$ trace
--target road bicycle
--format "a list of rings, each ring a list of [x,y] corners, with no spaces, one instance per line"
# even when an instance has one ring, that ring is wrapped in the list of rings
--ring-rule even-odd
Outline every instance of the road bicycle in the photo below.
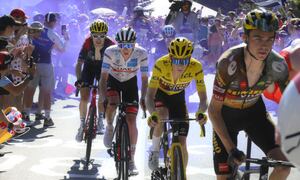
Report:
[[[86,153],[84,158],[82,159],[81,160],[84,165],[84,169],[88,169],[89,164],[92,164],[94,160],[90,158],[92,145],[92,140],[96,137],[97,123],[97,106],[96,99],[98,87],[98,82],[95,78],[94,81],[93,85],[83,84],[82,87],[88,87],[92,89],[91,101],[88,109],[88,113],[85,119],[84,132],[83,138],[86,144]],[[76,93],[76,97],[77,97],[79,92],[79,88],[77,88]]]
[[[163,150],[164,160],[164,165],[159,167],[151,173],[151,180],[186,180],[186,170],[184,165],[182,147],[180,143],[179,142],[179,128],[173,129],[171,129],[171,127],[170,123],[173,123],[174,126],[177,122],[178,123],[197,120],[195,119],[173,120],[166,119],[164,120],[160,120],[159,123],[163,123],[163,135],[161,139],[161,143],[160,143]],[[205,137],[205,128],[202,124],[201,129],[201,130],[204,134]]]
[[[251,158],[251,149],[252,143],[250,138],[248,136],[247,143],[247,151],[245,163],[245,166],[240,166],[240,167],[235,164],[231,164],[231,166],[233,170],[232,176],[226,179],[231,180],[250,180],[250,175],[253,174],[259,174],[259,180],[268,180],[268,175],[270,166],[271,167],[277,167],[281,166],[286,167],[295,167],[292,163],[285,161],[276,160],[270,159],[266,157],[262,157],[261,159],[255,158]],[[257,164],[259,166],[251,166],[251,163]]]
[[[111,148],[107,150],[108,154],[112,157],[114,157],[115,164],[118,176],[117,179],[122,180],[127,180],[130,175],[128,171],[129,171],[129,162],[131,158],[131,153],[130,142],[128,125],[126,119],[126,107],[129,106],[135,106],[139,105],[135,103],[130,103],[122,102],[118,104],[118,112],[116,124],[113,134],[113,140]]]

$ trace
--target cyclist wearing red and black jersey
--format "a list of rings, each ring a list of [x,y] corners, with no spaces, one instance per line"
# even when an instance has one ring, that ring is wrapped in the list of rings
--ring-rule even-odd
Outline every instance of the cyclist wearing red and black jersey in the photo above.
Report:
[[[147,51],[136,44],[136,32],[130,27],[122,27],[116,35],[116,40],[118,44],[110,47],[105,50],[100,82],[99,84],[100,92],[99,101],[104,101],[105,95],[108,100],[108,104],[106,112],[107,127],[104,136],[104,145],[109,148],[111,147],[113,135],[113,122],[117,105],[120,101],[120,93],[122,93],[122,102],[133,104],[126,107],[126,118],[128,125],[131,148],[131,159],[129,162],[129,175],[135,175],[138,173],[134,161],[135,148],[137,141],[138,133],[136,125],[136,116],[138,112],[138,101],[144,108],[144,100],[148,83],[148,64]],[[141,71],[141,78],[142,82],[140,102],[139,99],[137,77],[138,71]]]
[[[87,106],[89,99],[90,93],[90,89],[88,86],[93,84],[95,77],[99,81],[100,77],[102,65],[104,54],[105,49],[115,43],[107,36],[108,28],[107,23],[102,20],[98,19],[91,24],[90,29],[90,36],[85,40],[79,55],[76,67],[76,73],[77,77],[76,86],[81,86],[80,91],[81,98],[79,107],[80,113],[80,117],[81,123],[76,136],[76,140],[81,143],[83,136],[84,123],[87,111]],[[104,108],[103,103],[98,102],[98,118],[97,133],[103,134],[104,130],[103,120],[104,116]]]
[[[272,91],[274,87],[274,82],[278,83],[283,92],[288,82],[288,68],[283,58],[272,50],[272,46],[274,42],[275,34],[278,29],[278,20],[275,14],[269,11],[256,9],[248,13],[244,21],[244,29],[245,33],[244,38],[246,45],[237,46],[225,51],[219,59],[217,66],[217,70],[213,90],[213,96],[209,106],[209,115],[213,125],[214,130],[213,134],[214,166],[218,180],[225,179],[232,173],[232,168],[227,164],[228,160],[232,160],[236,164],[240,164],[245,160],[245,156],[243,152],[237,149],[237,136],[240,130],[244,130],[255,144],[269,157],[276,160],[287,160],[278,144],[275,143],[275,127],[270,121],[270,117],[267,113],[265,105],[261,97],[261,95],[265,89]],[[286,179],[289,173],[289,169],[281,167],[276,169],[270,174],[270,179]]]

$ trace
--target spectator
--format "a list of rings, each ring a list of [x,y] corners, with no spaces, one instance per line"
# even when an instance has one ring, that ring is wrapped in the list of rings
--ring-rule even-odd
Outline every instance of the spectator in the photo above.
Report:
[[[168,24],[172,24],[175,28],[176,30],[177,36],[181,36],[185,37],[194,42],[197,40],[197,35],[199,27],[199,22],[197,18],[197,14],[195,12],[191,11],[192,4],[192,0],[184,0],[181,7],[181,11],[177,12],[172,12],[175,14],[173,14],[171,19]]]
[[[197,39],[199,43],[202,39],[206,39],[207,41],[208,35],[208,29],[209,27],[208,22],[208,18],[206,17],[202,17],[200,20],[199,30],[198,34],[198,38]]]
[[[68,35],[66,31],[64,34],[64,40],[61,39],[57,33],[55,33],[53,29],[55,28],[57,19],[54,13],[49,12],[45,15],[44,28],[42,32],[40,37],[36,39],[33,39],[33,44],[35,48],[37,55],[37,72],[35,77],[31,84],[30,83],[31,88],[35,89],[39,84],[40,88],[38,104],[38,108],[36,116],[36,119],[44,119],[44,127],[53,126],[54,122],[50,116],[51,106],[51,99],[52,91],[54,88],[55,83],[54,76],[51,54],[53,48],[61,52],[65,51],[65,49],[68,39]],[[45,117],[42,116],[41,111],[42,109],[45,110]],[[30,108],[29,106],[25,108]]]

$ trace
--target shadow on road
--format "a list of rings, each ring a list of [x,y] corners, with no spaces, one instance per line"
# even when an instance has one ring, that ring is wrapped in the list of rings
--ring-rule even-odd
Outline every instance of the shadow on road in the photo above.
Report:
[[[99,164],[93,164],[87,169],[82,168],[82,166],[80,166],[81,160],[74,160],[73,159],[74,163],[71,167],[69,171],[67,172],[68,176],[68,177],[65,176],[62,180],[98,180],[107,180],[103,177],[101,178],[97,178],[100,174],[98,170],[99,166],[100,167],[102,166]]]

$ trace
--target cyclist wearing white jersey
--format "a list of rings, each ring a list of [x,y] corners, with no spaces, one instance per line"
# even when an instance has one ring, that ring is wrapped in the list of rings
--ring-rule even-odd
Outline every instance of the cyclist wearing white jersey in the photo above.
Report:
[[[136,105],[127,106],[126,111],[127,115],[126,116],[129,129],[129,133],[131,146],[131,158],[129,166],[129,174],[134,175],[138,174],[134,161],[135,148],[137,140],[138,133],[136,125],[136,117],[138,110],[138,106],[139,98],[138,94],[137,75],[139,69],[141,72],[142,85],[140,103],[143,108],[148,80],[148,62],[147,53],[145,49],[136,45],[136,32],[130,27],[122,27],[116,35],[116,40],[118,44],[109,47],[105,50],[99,87],[100,85],[100,93],[99,100],[103,102],[106,96],[108,99],[108,104],[106,114],[107,126],[104,135],[104,145],[109,148],[111,146],[113,135],[113,121],[115,114],[116,106],[120,101],[120,92],[122,92],[122,102],[136,104]]]

